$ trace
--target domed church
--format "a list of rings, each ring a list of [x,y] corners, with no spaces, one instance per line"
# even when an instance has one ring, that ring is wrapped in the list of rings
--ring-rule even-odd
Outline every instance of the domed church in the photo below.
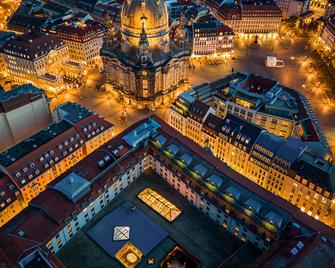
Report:
[[[169,34],[170,29],[167,9],[163,0],[125,0],[123,4],[121,15],[121,25],[119,31],[115,30],[108,16],[105,17],[108,33],[104,40],[104,43],[100,53],[102,58],[106,74],[106,83],[112,84],[113,88],[119,92],[129,104],[140,109],[158,107],[163,104],[167,104],[182,92],[182,85],[188,82],[190,49],[185,39],[184,20],[182,15],[178,26],[175,40],[170,41]]]

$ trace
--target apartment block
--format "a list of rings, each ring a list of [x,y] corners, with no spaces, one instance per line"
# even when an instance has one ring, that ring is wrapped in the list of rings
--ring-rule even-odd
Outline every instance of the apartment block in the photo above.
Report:
[[[67,103],[67,110],[72,112],[72,118],[77,111],[78,120],[72,123],[67,120],[62,120],[51,125],[0,154],[0,168],[6,180],[11,181],[14,186],[19,189],[20,194],[16,196],[22,208],[27,206],[31,200],[36,197],[47,188],[47,185],[67,170],[113,137],[113,125],[93,113],[88,111],[84,114],[80,112],[83,108],[76,104]],[[11,217],[15,216],[14,214],[19,212],[19,210],[15,210],[12,215],[0,219],[1,226]]]
[[[273,0],[267,1],[242,1],[230,3],[220,0],[208,0],[206,3],[215,15],[217,19],[228,26],[241,38],[249,38],[257,36],[263,38],[277,38],[282,17],[282,12]]]
[[[266,253],[256,260],[257,263],[270,264],[272,259],[283,258],[286,248],[296,244],[296,240],[289,240],[293,243],[284,242],[290,237],[299,236],[300,242],[299,247],[285,257],[288,264],[299,263],[307,247],[312,245],[316,238],[315,233],[319,233],[325,238],[333,233],[332,229],[310,217],[306,217],[300,210],[243,177],[216,158],[207,150],[202,149],[189,139],[183,136],[156,116],[152,116],[137,123],[79,162],[55,180],[49,184],[48,188],[35,199],[14,219],[1,229],[3,236],[17,236],[21,239],[28,238],[33,242],[47,247],[50,253],[56,253],[74,237],[78,231],[82,228],[112,201],[122,191],[145,171],[157,173],[157,179],[164,179],[175,189],[180,198],[186,198],[189,202],[213,220],[213,224],[218,224],[243,241],[249,241]],[[283,242],[282,246],[278,248],[277,239]],[[271,259],[266,255],[272,251]]]

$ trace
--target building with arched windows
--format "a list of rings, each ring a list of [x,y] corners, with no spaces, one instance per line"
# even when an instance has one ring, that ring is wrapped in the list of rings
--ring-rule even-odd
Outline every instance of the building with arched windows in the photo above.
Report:
[[[168,13],[164,1],[160,0],[136,0],[134,1],[125,1],[123,5],[121,16],[121,25],[119,31],[115,31],[110,21],[108,16],[106,16],[106,25],[108,29],[108,33],[101,50],[101,54],[106,72],[106,82],[113,85],[113,89],[117,92],[125,99],[127,103],[141,109],[144,108],[153,108],[169,102],[181,93],[182,89],[182,85],[188,82],[189,60],[190,50],[185,39],[184,23],[183,19],[179,22],[177,38],[173,41],[169,39],[169,26]]]

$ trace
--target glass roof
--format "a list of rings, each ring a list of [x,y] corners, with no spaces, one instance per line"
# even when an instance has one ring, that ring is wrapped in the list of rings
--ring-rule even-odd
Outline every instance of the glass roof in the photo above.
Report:
[[[114,228],[113,239],[114,241],[118,241],[129,240],[130,232],[130,227],[128,226],[115,226]]]
[[[174,205],[156,192],[154,191],[150,188],[145,188],[140,194],[139,192],[138,198],[141,200],[166,219],[171,222],[177,218],[181,213],[181,211]]]

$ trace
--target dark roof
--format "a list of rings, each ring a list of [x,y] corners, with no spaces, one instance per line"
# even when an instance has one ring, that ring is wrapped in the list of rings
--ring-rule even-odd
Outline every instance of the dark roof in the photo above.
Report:
[[[213,114],[210,113],[207,117],[204,123],[203,122],[203,126],[210,129],[216,133],[218,134],[220,132],[222,125],[223,122],[222,119]]]
[[[44,94],[44,91],[30,84],[25,84],[16,87],[8,91],[6,91],[0,88],[0,101],[8,101],[16,97],[21,94]]]
[[[8,23],[8,29],[11,30],[24,32],[35,31],[39,31],[41,27],[46,20],[46,18],[34,17],[36,16],[30,16],[15,14],[10,19]]]
[[[197,121],[202,121],[203,119],[206,115],[210,108],[208,105],[198,100],[195,100],[191,105],[189,109],[189,114],[195,118],[193,119],[199,120]]]
[[[239,85],[240,87],[252,92],[263,94],[278,84],[278,81],[265,77],[255,74],[249,74],[249,76]]]
[[[58,106],[55,110],[61,118],[62,119],[72,124],[74,124],[87,117],[93,114],[93,112],[84,107],[77,103],[67,102]]]
[[[317,186],[321,186],[325,188],[328,192],[332,193],[335,192],[335,169],[332,164],[321,159],[316,159],[311,156],[307,153],[301,156],[303,157],[299,157],[297,161],[291,166],[292,170],[302,177],[313,183]],[[312,157],[312,162],[311,160]]]
[[[64,132],[70,129],[73,126],[65,121],[60,121],[62,122],[52,124],[48,127],[42,130],[36,134],[30,137],[5,151],[0,154],[0,164],[6,167],[18,160],[29,154],[36,149],[43,145],[47,143]]]
[[[248,121],[242,119],[232,114],[228,113],[224,119],[223,118],[223,122],[221,132],[225,135],[230,137],[240,143],[244,144],[246,146],[248,153],[252,148],[252,147],[260,135],[263,130],[264,129],[255,124]]]
[[[11,55],[9,51],[14,52],[16,57],[19,57],[30,60],[34,60],[50,52],[51,50],[58,49],[65,46],[65,43],[60,39],[54,36],[42,33],[33,32],[17,36],[9,41],[4,45],[2,49],[3,53]]]
[[[114,257],[119,250],[127,243],[130,242],[144,254],[145,256],[165,238],[169,235],[162,227],[147,216],[139,209],[131,210],[133,204],[126,202],[107,215],[102,219],[87,232],[90,237],[112,257]],[[113,241],[114,228],[118,226],[128,226],[130,229],[129,240]]]
[[[16,34],[12,32],[10,32],[0,31],[0,48],[8,41],[12,38],[14,38]]]
[[[196,33],[201,33],[214,32],[218,34],[222,33],[226,35],[227,34],[234,34],[233,30],[231,28],[224,24],[216,22],[207,22],[209,23],[203,22],[205,23],[194,23],[193,26],[193,30],[196,31],[198,32]]]

